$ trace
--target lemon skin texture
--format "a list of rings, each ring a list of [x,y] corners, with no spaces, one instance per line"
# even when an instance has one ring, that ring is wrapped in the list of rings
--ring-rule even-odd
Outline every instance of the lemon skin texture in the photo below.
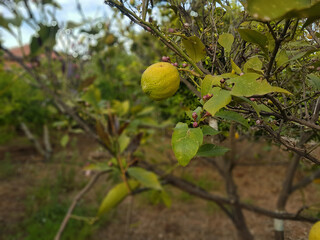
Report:
[[[173,66],[169,63],[165,62],[160,62],[152,65],[147,68],[142,75],[141,82],[142,89],[151,99],[156,100],[162,100],[170,97],[174,95],[178,89],[180,84],[180,80],[179,73],[176,67]]]
[[[309,233],[309,240],[320,240],[320,221],[319,221],[315,223],[312,227]]]

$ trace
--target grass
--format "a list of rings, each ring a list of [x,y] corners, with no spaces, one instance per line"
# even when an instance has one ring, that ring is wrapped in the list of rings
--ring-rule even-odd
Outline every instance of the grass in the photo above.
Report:
[[[0,161],[0,180],[5,179],[7,179],[15,175],[16,173],[16,168],[14,164],[12,162],[10,153],[6,153],[4,159]]]
[[[27,217],[23,222],[19,224],[15,235],[9,236],[4,240],[33,240],[37,239],[46,240],[52,240],[57,232],[62,221],[68,209],[75,192],[82,188],[85,182],[84,180],[79,180],[76,178],[78,173],[74,166],[63,164],[56,169],[57,172],[54,177],[46,177],[37,184],[28,190],[27,198],[23,201],[26,207]],[[107,217],[98,222],[93,225],[89,225],[87,222],[73,219],[70,220],[62,236],[61,240],[89,240],[94,232],[108,219],[108,215]],[[96,214],[97,208],[94,204],[88,204],[84,201],[80,201],[73,213],[73,215],[91,217]]]

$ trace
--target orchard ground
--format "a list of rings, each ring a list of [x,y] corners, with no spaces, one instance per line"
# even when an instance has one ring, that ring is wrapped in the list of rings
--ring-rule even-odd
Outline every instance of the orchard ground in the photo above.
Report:
[[[82,169],[89,159],[101,161],[108,157],[98,145],[84,135],[78,134],[72,136],[71,140],[65,149],[55,144],[55,154],[51,162],[45,163],[25,138],[21,137],[0,147],[0,239],[6,240],[35,239],[48,240],[53,238],[73,198],[89,179]],[[162,204],[156,204],[152,193],[146,192],[133,198],[129,197],[114,210],[99,222],[92,226],[82,221],[71,219],[63,235],[63,239],[75,239],[150,240],[156,239],[177,240],[205,240],[209,239],[222,240],[229,240],[236,239],[235,230],[232,223],[215,204],[206,202],[169,186],[165,187],[172,199],[172,206],[168,208]],[[269,145],[265,141],[249,142],[240,138],[237,142],[237,150],[240,164],[235,169],[234,176],[239,188],[239,194],[243,201],[274,210],[285,172],[285,168],[290,159],[288,152]],[[218,174],[207,163],[195,158],[187,168],[180,167],[173,173],[211,192],[223,194],[224,189],[223,182]],[[161,133],[156,141],[150,139],[142,149],[147,159],[155,162],[160,166],[164,163],[176,161],[172,152],[170,143],[171,139],[170,134]],[[99,206],[100,202],[110,186],[110,181],[106,181],[105,175],[80,202],[74,214],[78,216],[94,216]],[[273,222],[271,218],[245,211],[246,216],[250,230],[257,240],[268,240],[273,238]],[[320,185],[313,183],[304,190],[295,192],[291,197],[287,207],[288,212],[296,212],[304,203],[309,206],[317,203],[320,196]],[[306,240],[312,224],[301,222],[286,221],[286,236],[287,240]],[[301,178],[307,174],[300,170],[295,178]],[[153,143],[162,141],[158,146]]]

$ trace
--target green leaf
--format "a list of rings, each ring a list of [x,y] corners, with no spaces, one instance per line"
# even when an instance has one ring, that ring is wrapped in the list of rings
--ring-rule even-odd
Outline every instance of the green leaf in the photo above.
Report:
[[[234,97],[235,99],[239,99],[243,101],[248,103],[249,105],[253,107],[253,108],[256,112],[259,117],[260,117],[260,111],[256,103],[255,102],[250,100],[245,97],[237,96],[239,97]]]
[[[82,99],[90,104],[98,111],[100,108],[99,103],[101,99],[101,94],[100,89],[95,87],[92,84],[84,94],[82,97]]]
[[[219,80],[222,78],[226,79],[230,79],[233,78],[238,77],[238,75],[233,73],[226,73],[222,74],[216,77],[221,77]]]
[[[202,127],[202,131],[204,136],[207,135],[212,135],[210,136],[216,135],[220,133],[220,131],[218,131],[215,129],[207,125],[205,125]]]
[[[231,58],[231,62],[232,70],[234,70],[234,72],[238,74],[242,73],[242,70],[236,65],[232,59]]]
[[[281,18],[290,11],[304,8],[310,6],[310,0],[267,0],[269,1],[263,0],[248,0],[247,3],[248,1],[247,9],[253,17],[267,21],[273,20],[274,19]]]
[[[238,113],[229,111],[221,110],[214,115],[217,117],[219,117],[228,120],[237,122],[246,127],[249,128],[249,125],[247,121],[243,116]]]
[[[128,146],[130,142],[130,137],[129,137],[124,133],[122,133],[118,139],[120,153],[122,153]]]
[[[176,126],[173,133],[172,138],[172,145],[174,153],[180,165],[185,166],[190,162],[190,161],[196,154],[200,145],[202,144],[203,138],[203,134],[200,128],[188,128],[188,124],[179,122]]]
[[[214,85],[215,86],[221,86],[220,81],[223,77],[222,76],[218,76],[206,75],[204,79],[202,80],[201,87],[201,95],[202,97],[208,94]]]
[[[221,146],[219,146],[212,144],[203,144],[199,149],[197,153],[197,156],[202,157],[210,157],[223,156],[227,151],[228,153],[229,149]]]
[[[291,93],[284,89],[278,87],[274,87],[269,84],[266,79],[260,80],[258,80],[261,76],[257,74],[253,73],[248,73],[243,75],[236,78],[234,78],[228,81],[235,83],[235,85],[230,93],[235,96],[244,96],[248,97],[254,95],[262,95],[273,92],[280,92],[288,94],[292,94]]]
[[[260,113],[262,111],[267,112],[271,112],[269,113],[273,112],[270,108],[263,104],[257,104],[257,107]]]
[[[101,215],[106,213],[119,204],[129,193],[129,191],[127,185],[123,182],[119,184],[118,184],[111,189],[103,200],[98,211],[98,217],[102,216]],[[139,185],[139,182],[138,182],[134,180],[128,180],[127,182],[130,187],[131,190],[135,190]]]
[[[52,26],[40,25],[40,29],[37,34],[37,36],[33,36],[30,45],[30,52],[31,56],[33,56],[37,54],[45,47],[47,47],[51,49],[55,46],[56,42],[56,34],[59,29],[60,28],[56,25],[57,26]]]
[[[72,29],[78,27],[82,25],[82,23],[77,23],[73,21],[68,21],[66,27],[66,29]]]
[[[319,16],[317,17],[309,17],[306,21],[302,27],[302,29],[306,27],[314,22],[320,18]]]
[[[158,190],[162,190],[162,187],[158,179],[158,177],[155,173],[151,172],[139,167],[131,167],[127,170],[129,174],[129,175],[134,178],[146,187]]]
[[[107,164],[109,163],[104,162],[100,162],[98,163],[92,163],[88,165],[87,165],[82,169],[87,170],[101,171],[105,171],[113,169]]]
[[[308,74],[307,77],[310,84],[315,90],[320,90],[320,78],[314,74],[312,73],[310,74]]]
[[[300,1],[307,2],[308,2],[308,6],[302,9],[295,9],[291,11],[286,13],[283,17],[284,18],[309,18],[309,21],[305,21],[307,22],[303,25],[303,29],[305,27],[317,19],[319,19],[320,17],[320,3],[318,0],[314,5],[310,4],[310,0],[302,0]]]
[[[163,191],[160,192],[160,195],[163,202],[166,206],[166,207],[170,208],[172,204],[171,198],[170,197],[167,192],[163,190]]]
[[[61,138],[60,143],[60,144],[62,147],[66,147],[67,143],[68,145],[69,140],[69,136],[70,135],[66,134]]]
[[[237,29],[237,30],[240,34],[241,38],[246,41],[252,43],[259,45],[264,52],[267,53],[268,53],[268,49],[267,51],[268,45],[268,38],[263,34],[255,30],[249,29]]]
[[[4,28],[10,32],[12,32],[11,27],[10,29],[8,19],[4,18],[1,14],[0,17],[0,26]]]
[[[287,54],[285,50],[283,48],[277,55],[276,59],[277,67],[281,67],[281,66],[289,61],[288,55]]]
[[[196,62],[198,62],[202,60],[206,55],[205,47],[204,45],[198,37],[194,36],[190,37],[187,37],[183,39],[182,38],[182,42],[186,50],[186,51],[190,58]]]
[[[262,63],[258,57],[256,56],[252,58],[247,61],[244,65],[244,73],[246,73],[254,71],[260,71],[262,67]]]
[[[219,36],[218,42],[224,49],[228,54],[231,50],[232,45],[234,41],[234,37],[233,35],[228,33],[224,33]]]
[[[213,96],[204,104],[203,108],[207,111],[213,116],[222,108],[229,104],[231,100],[231,96],[230,91],[224,90],[218,87],[214,87],[212,91]]]

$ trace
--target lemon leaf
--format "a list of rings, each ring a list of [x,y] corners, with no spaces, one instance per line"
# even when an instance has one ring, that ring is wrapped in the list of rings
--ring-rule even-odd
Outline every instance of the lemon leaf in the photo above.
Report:
[[[217,117],[222,118],[228,120],[234,121],[237,122],[246,127],[249,128],[249,125],[247,120],[238,113],[237,112],[225,111],[221,110],[214,115]]]
[[[230,93],[234,96],[245,96],[247,97],[255,95],[262,95],[273,92],[280,92],[288,94],[292,94],[286,90],[279,87],[275,87],[270,85],[265,79],[261,80],[256,80],[261,77],[261,75],[253,73],[248,73],[243,75],[236,78],[234,78],[228,81],[235,83],[235,85]]]
[[[224,49],[228,54],[231,50],[232,45],[234,41],[234,37],[233,35],[228,33],[224,33],[219,36],[218,42]]]
[[[172,138],[172,145],[173,151],[180,165],[185,166],[190,162],[190,161],[196,154],[200,145],[202,144],[203,138],[203,134],[200,128],[188,128],[188,124],[179,122],[176,126],[173,133]]]
[[[202,80],[201,87],[201,97],[209,93],[213,86],[220,86],[220,81],[223,77],[221,75],[219,76],[206,75],[204,79]]]
[[[186,50],[186,51],[190,58],[196,62],[198,62],[202,60],[206,55],[205,47],[201,40],[196,36],[190,36],[192,37],[187,37],[183,39],[182,38],[182,42]]]
[[[226,105],[230,103],[231,99],[230,91],[224,90],[218,87],[216,87],[210,92],[214,95],[204,104],[203,108],[207,111],[213,116],[222,108],[226,106]]]
[[[103,200],[98,211],[98,217],[102,216],[101,215],[106,213],[116,206],[129,194],[129,190],[127,186],[124,182],[118,184],[111,189]],[[134,190],[139,186],[139,182],[138,182],[134,180],[128,180],[128,185],[130,186],[131,190]]]
[[[267,50],[268,44],[268,39],[266,36],[259,32],[255,30],[249,29],[237,29],[237,30],[240,34],[241,38],[246,41],[252,43],[259,45],[264,52],[266,53],[269,51]]]
[[[227,152],[231,149],[229,149],[221,146],[219,146],[212,144],[203,144],[199,149],[197,153],[197,156],[204,157],[211,157],[222,156]]]
[[[139,167],[129,167],[128,170],[129,175],[134,178],[146,187],[151,188],[157,190],[162,190],[162,187],[158,179],[158,177],[155,173],[151,172]]]

